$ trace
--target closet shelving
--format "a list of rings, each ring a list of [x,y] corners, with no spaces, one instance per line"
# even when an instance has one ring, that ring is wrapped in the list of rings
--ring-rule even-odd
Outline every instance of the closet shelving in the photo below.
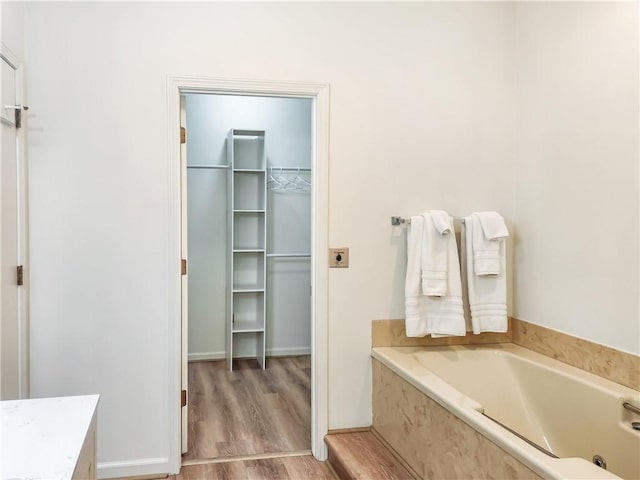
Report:
[[[256,359],[261,367],[265,369],[265,331],[266,273],[267,243],[266,176],[265,132],[260,130],[248,130],[230,129],[227,138],[228,182],[228,241],[229,249],[227,270],[229,277],[228,285],[226,353],[229,370],[233,369],[234,347],[239,337],[250,334],[254,336],[256,341]]]

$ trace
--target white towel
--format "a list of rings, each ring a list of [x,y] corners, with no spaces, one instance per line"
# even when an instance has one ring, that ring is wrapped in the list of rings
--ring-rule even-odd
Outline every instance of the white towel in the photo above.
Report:
[[[405,287],[405,328],[407,337],[420,337],[430,334],[434,337],[451,335],[460,336],[466,335],[465,323],[463,313],[460,269],[452,219],[447,214],[447,224],[451,233],[446,235],[447,261],[447,274],[446,295],[438,297],[434,297],[423,295],[421,287],[422,280],[421,269],[425,224],[425,217],[421,216],[411,217],[411,223],[407,232],[407,271]]]
[[[462,234],[465,238],[466,253],[465,264],[472,330],[475,335],[484,332],[506,332],[508,327],[507,313],[506,266],[506,242],[501,238],[498,249],[499,273],[492,275],[477,275],[474,271],[474,240],[478,229],[482,229],[478,217],[473,215],[466,217],[462,230]]]
[[[447,294],[448,284],[448,254],[449,236],[451,231],[450,218],[446,212],[442,211],[430,211],[422,214],[423,222],[423,236],[422,241],[421,266],[422,294],[428,296],[441,297]]]
[[[407,229],[407,265],[405,285],[405,326],[407,337],[425,336],[426,324],[420,314],[419,299],[421,295],[421,257],[424,220],[422,216],[415,216],[410,218],[411,222]]]
[[[505,239],[509,234],[505,223],[503,217],[496,212],[476,212],[471,215],[474,226],[471,238],[473,246],[473,259],[474,273],[477,275],[496,275],[500,273],[500,248]]]
[[[502,238],[508,237],[509,233],[503,217],[498,212],[492,211],[486,212],[474,212],[473,215],[475,215],[479,218],[485,237],[489,240],[496,240]]]

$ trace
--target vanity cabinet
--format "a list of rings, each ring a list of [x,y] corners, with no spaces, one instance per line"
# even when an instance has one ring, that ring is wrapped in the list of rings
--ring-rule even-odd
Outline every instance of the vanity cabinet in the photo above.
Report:
[[[1,426],[0,437],[1,479],[23,479],[27,478],[73,480],[96,480],[97,415],[98,395],[82,396],[49,398],[8,401],[0,402]]]

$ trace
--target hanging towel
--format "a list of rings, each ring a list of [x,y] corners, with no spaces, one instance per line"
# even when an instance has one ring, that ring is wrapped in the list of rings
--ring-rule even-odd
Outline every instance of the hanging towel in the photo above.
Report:
[[[433,211],[422,213],[423,223],[423,232],[421,258],[421,269],[422,291],[423,295],[437,297],[441,297],[447,295],[448,284],[448,264],[449,238],[451,230],[450,217],[445,211]]]
[[[445,294],[441,296],[429,296],[422,294],[422,253],[428,250],[423,248],[425,225],[427,214],[411,218],[411,224],[407,232],[407,271],[405,287],[405,328],[407,337],[420,337],[431,334],[433,338],[450,335],[461,336],[466,335],[463,310],[460,269],[452,219],[446,213],[446,221],[442,232],[448,228],[449,232],[446,236],[446,286]]]
[[[479,275],[474,271],[475,263],[474,241],[479,230],[483,231],[479,218],[473,215],[466,217],[462,230],[462,234],[465,238],[466,252],[465,265],[469,304],[471,316],[471,326],[474,334],[485,332],[506,332],[508,327],[507,315],[506,264],[506,243],[503,237],[498,243],[498,273],[491,275]]]
[[[501,245],[509,234],[502,216],[496,212],[475,212],[471,216],[475,222],[471,238],[473,246],[473,270],[476,275],[496,275],[500,273],[500,251]]]
[[[405,285],[405,329],[408,337],[415,337],[424,336],[427,329],[426,324],[420,313],[420,309],[419,300],[422,293],[421,286],[421,259],[424,224],[424,220],[422,216],[413,216],[407,230],[407,265]]]

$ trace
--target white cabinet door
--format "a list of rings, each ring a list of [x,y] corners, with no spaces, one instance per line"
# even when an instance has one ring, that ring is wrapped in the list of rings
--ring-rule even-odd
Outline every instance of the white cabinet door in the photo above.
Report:
[[[0,399],[5,400],[19,398],[19,303],[16,268],[18,264],[18,210],[16,128],[14,121],[14,110],[4,106],[16,104],[15,77],[15,69],[2,58],[0,79],[1,85],[1,128],[0,209],[0,233],[1,271],[0,275],[1,287],[0,293],[1,315],[1,382]]]
[[[26,287],[18,286],[17,266],[26,262],[26,180],[24,156],[18,149],[21,136],[16,125],[16,106],[20,101],[19,76],[13,62],[8,62],[3,53],[0,57],[0,127],[1,131],[0,144],[1,155],[0,161],[0,332],[1,371],[0,400],[23,398],[28,397],[28,371],[27,306]]]

